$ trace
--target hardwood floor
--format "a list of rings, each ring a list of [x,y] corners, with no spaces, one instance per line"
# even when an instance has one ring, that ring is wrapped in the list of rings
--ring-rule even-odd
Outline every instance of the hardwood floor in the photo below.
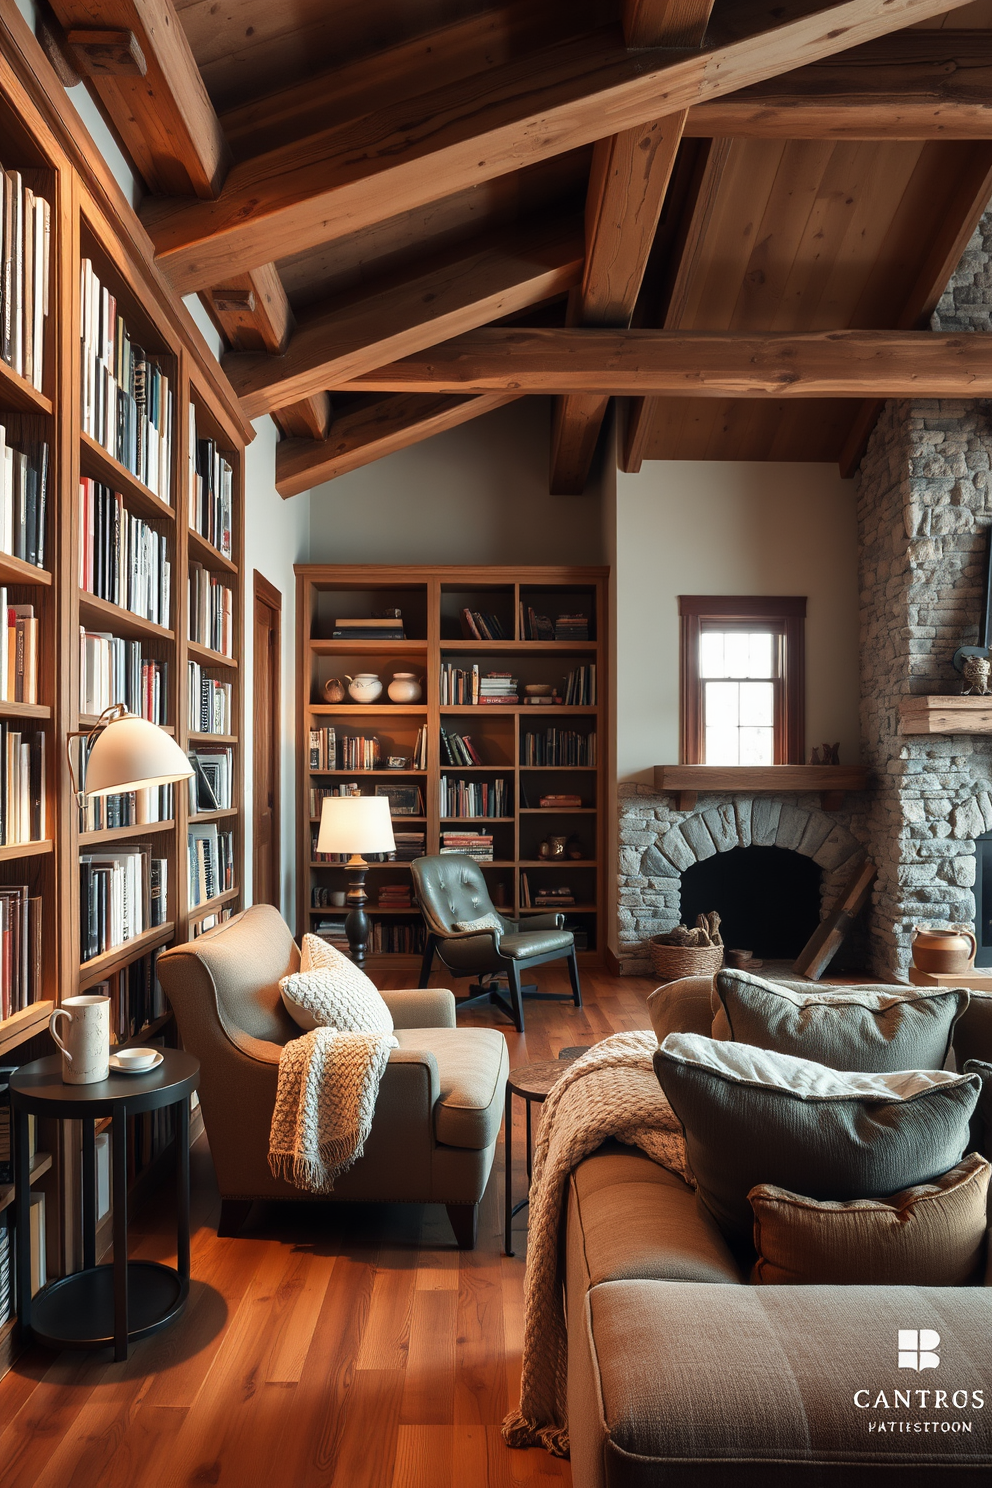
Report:
[[[174,1327],[134,1347],[127,1363],[114,1364],[108,1354],[53,1354],[33,1348],[0,1383],[0,1485],[4,1488],[282,1488],[506,1488],[571,1483],[569,1466],[540,1451],[508,1451],[499,1424],[517,1394],[522,1325],[526,1210],[516,1220],[514,1258],[502,1254],[503,1169],[500,1151],[481,1210],[477,1250],[458,1253],[442,1206],[257,1206],[249,1231],[220,1241],[215,1232],[219,1206],[209,1155],[202,1142],[193,1153],[193,1285],[187,1313]],[[582,1011],[565,1002],[529,1002],[525,1036],[482,1008],[466,1012],[459,1022],[498,1026],[507,1034],[511,1067],[555,1056],[566,1045],[593,1043],[612,1032],[649,1026],[644,1004],[653,980],[585,974]],[[176,1262],[170,1185],[133,1221],[131,1255]],[[522,1102],[514,1102],[515,1193],[525,1183]],[[566,974],[541,968],[542,989],[568,991]],[[403,978],[382,976],[381,986],[402,986]]]

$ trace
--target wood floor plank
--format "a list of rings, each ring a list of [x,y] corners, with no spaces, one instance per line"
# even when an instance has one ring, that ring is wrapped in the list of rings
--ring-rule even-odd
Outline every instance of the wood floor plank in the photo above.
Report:
[[[404,1425],[449,1425],[454,1419],[455,1347],[459,1292],[451,1290],[418,1291],[413,1301],[411,1339],[399,1422]]]
[[[409,1348],[412,1308],[417,1285],[419,1250],[403,1250],[384,1248],[380,1253],[373,1286],[369,1318],[362,1335],[355,1366],[360,1370],[405,1370]]]
[[[401,1425],[398,1429],[396,1458],[391,1488],[447,1488],[454,1488],[452,1475],[454,1428],[448,1425]]]

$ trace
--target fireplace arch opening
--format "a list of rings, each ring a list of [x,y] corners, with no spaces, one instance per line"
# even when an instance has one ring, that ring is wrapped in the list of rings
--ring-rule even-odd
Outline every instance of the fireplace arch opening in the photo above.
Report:
[[[681,875],[681,922],[692,927],[698,914],[716,910],[721,914],[721,932],[726,948],[750,949],[761,960],[795,960],[819,923],[821,869],[814,861],[800,853],[778,846],[736,846],[690,865]]]

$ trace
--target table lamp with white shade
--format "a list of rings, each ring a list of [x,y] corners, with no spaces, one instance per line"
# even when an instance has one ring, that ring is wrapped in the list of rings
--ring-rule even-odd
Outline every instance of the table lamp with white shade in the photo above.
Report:
[[[330,796],[324,798],[317,845],[317,853],[347,854],[348,889],[347,893],[348,915],[344,925],[352,958],[359,966],[364,962],[370,926],[363,907],[367,901],[363,883],[369,866],[363,853],[389,853],[395,850],[389,798],[373,796]]]

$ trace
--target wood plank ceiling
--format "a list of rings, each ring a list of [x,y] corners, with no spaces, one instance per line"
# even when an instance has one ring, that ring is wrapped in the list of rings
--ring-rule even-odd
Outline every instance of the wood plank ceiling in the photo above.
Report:
[[[913,342],[850,340],[851,375],[823,380],[807,332],[913,332],[924,327],[992,192],[992,0],[947,9],[947,0],[520,0],[118,0],[55,0],[49,29],[63,76],[74,62],[149,191],[140,208],[163,270],[181,292],[198,292],[230,348],[224,363],[250,417],[270,412],[279,424],[278,487],[286,497],[512,400],[513,336],[471,340],[487,326],[543,329],[539,356],[561,367],[551,443],[551,488],[583,490],[612,395],[620,391],[623,466],[635,471],[645,459],[834,460],[855,469],[895,369],[904,368]],[[729,391],[756,381],[748,366],[779,364],[784,349],[802,360],[803,388],[856,391],[866,396],[776,396],[774,378],[738,397]],[[109,62],[87,43],[87,32],[112,30],[123,38]],[[992,391],[935,348],[933,367]],[[585,393],[563,371],[598,366]],[[669,374],[674,348],[691,362],[683,379]],[[555,390],[555,377],[529,370],[530,385]],[[697,333],[724,333],[711,357]],[[459,390],[483,366],[496,380]],[[466,373],[458,337],[470,344],[475,373]],[[716,357],[719,378],[692,378]]]

